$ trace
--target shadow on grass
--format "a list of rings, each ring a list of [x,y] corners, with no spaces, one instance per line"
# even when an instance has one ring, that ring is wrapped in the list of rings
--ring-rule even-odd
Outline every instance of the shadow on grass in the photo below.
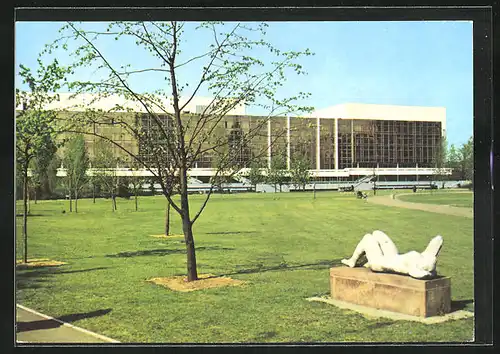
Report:
[[[27,322],[17,322],[17,332],[21,332],[37,330],[56,328],[62,325],[60,322],[50,319],[42,319],[44,320],[39,320]],[[57,317],[58,320],[65,322],[72,322],[87,318],[102,316],[108,314],[113,309],[102,309],[99,310],[83,313],[70,314]]]
[[[451,312],[457,311],[460,310],[464,310],[466,309],[468,304],[473,304],[474,300],[473,299],[469,299],[467,300],[463,300],[451,301]]]
[[[66,274],[86,272],[98,270],[107,269],[111,267],[99,267],[76,270],[65,270],[60,267],[38,267],[35,269],[18,269],[16,272],[16,290],[30,289],[34,289],[46,286],[46,284],[54,275],[61,274]]]
[[[148,256],[163,256],[173,254],[185,254],[187,250],[183,249],[154,249],[152,250],[145,250],[126,252],[122,252],[115,254],[111,254],[105,256],[107,257],[125,257]],[[209,247],[197,247],[195,251],[202,251],[219,250],[223,251],[228,250],[234,250],[234,248],[221,247],[215,246]]]
[[[51,216],[48,214],[28,214],[27,217],[34,217],[47,216]],[[16,217],[23,217],[23,214],[16,214]]]
[[[309,263],[294,265],[289,265],[286,263],[282,263],[278,265],[272,266],[266,266],[262,264],[252,268],[241,269],[236,271],[215,276],[213,277],[227,276],[241,274],[246,274],[261,273],[271,271],[285,271],[302,270],[306,270],[327,269],[342,264],[340,259],[335,260],[323,260],[313,263]],[[238,264],[237,267],[241,267]]]
[[[221,235],[238,234],[254,234],[257,232],[255,231],[225,231],[221,232],[208,232],[204,234],[211,235]]]
[[[98,270],[102,270],[111,268],[113,267],[96,267],[94,268],[90,268],[75,270],[61,271],[57,273],[60,274],[66,274],[79,273],[93,271]]]

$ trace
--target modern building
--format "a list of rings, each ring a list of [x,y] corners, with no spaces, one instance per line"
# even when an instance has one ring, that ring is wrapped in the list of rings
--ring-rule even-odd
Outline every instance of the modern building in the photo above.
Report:
[[[431,179],[435,172],[435,159],[446,131],[446,110],[442,107],[428,107],[346,103],[318,110],[305,117],[268,117],[246,115],[244,103],[228,111],[225,117],[218,123],[216,135],[228,140],[229,146],[235,150],[234,157],[243,168],[249,168],[249,161],[260,155],[261,167],[268,167],[276,163],[287,169],[293,166],[296,156],[307,158],[313,178],[320,181],[356,180],[361,176],[376,175],[386,180]],[[135,124],[147,136],[153,137],[158,126],[140,103],[111,96],[98,101],[90,94],[73,97],[62,93],[60,101],[52,103],[48,108],[65,110],[64,115],[77,115],[89,106],[105,112],[110,121],[121,120]],[[120,124],[95,124],[90,128],[119,142],[152,164],[158,151],[151,149],[151,145],[136,141],[131,135],[126,133]],[[211,98],[195,97],[183,110],[183,119],[195,126],[200,113],[210,105]],[[193,165],[190,174],[197,177],[207,177],[213,174],[214,157],[207,151]],[[164,109],[155,109],[157,116],[162,122],[162,126],[168,128],[172,119],[167,113],[172,111],[170,102],[165,99],[158,99]],[[86,140],[92,156],[96,142],[94,137],[90,136]],[[238,138],[242,136],[247,136],[243,144]],[[115,147],[115,153],[120,154],[120,150]]]

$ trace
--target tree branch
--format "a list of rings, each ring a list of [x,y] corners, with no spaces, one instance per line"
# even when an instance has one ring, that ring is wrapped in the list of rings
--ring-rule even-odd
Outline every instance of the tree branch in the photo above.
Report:
[[[63,133],[73,133],[89,135],[98,137],[116,146],[121,150],[141,164],[147,170],[155,177],[159,180],[161,177],[160,167],[156,173],[144,162],[144,161],[124,147],[113,140],[103,135],[97,133],[81,131],[69,129],[64,129],[58,132]],[[175,204],[169,195],[165,195],[176,211],[181,214],[180,208]]]

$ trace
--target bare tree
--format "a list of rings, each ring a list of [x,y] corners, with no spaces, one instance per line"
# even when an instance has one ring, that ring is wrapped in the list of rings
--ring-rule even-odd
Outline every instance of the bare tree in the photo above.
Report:
[[[312,107],[300,106],[296,103],[309,96],[302,91],[291,97],[284,97],[279,91],[289,75],[306,73],[297,61],[304,55],[312,55],[309,51],[282,51],[265,41],[267,24],[208,22],[201,23],[157,22],[114,22],[104,30],[90,30],[74,23],[68,23],[61,30],[61,37],[45,48],[48,53],[64,48],[72,53],[74,71],[90,67],[101,73],[100,79],[93,81],[72,81],[68,87],[75,92],[88,92],[96,94],[93,102],[86,103],[84,115],[72,114],[67,116],[65,131],[93,134],[107,140],[128,154],[149,170],[159,184],[168,202],[181,218],[187,255],[187,274],[189,282],[198,279],[193,231],[193,226],[205,208],[213,191],[213,184],[196,214],[191,211],[188,193],[188,171],[202,161],[211,161],[215,171],[213,181],[222,176],[230,176],[249,164],[250,157],[241,158],[241,152],[266,126],[268,117],[310,111]],[[101,45],[108,39],[119,41],[135,41],[138,51],[144,50],[157,64],[150,67],[134,67],[114,63]],[[225,117],[234,109],[243,105],[257,107],[266,113],[252,127],[241,130],[241,134],[232,141],[224,131]],[[135,104],[144,113],[133,121],[113,112],[124,112],[133,110],[119,104],[106,111],[89,108],[95,102],[115,94]],[[118,126],[137,141],[148,153],[148,157],[127,147],[117,139],[89,129],[96,122],[102,125]],[[139,93],[132,84],[132,77],[155,72],[165,80],[162,88],[148,93]],[[182,49],[194,50],[183,42],[185,32],[192,32],[207,39],[205,48],[197,46],[198,53],[187,56]],[[202,93],[213,98],[198,113],[185,113],[189,104]],[[173,190],[169,190],[169,182],[175,177],[178,181],[179,203],[172,199]],[[199,73],[198,81],[182,81],[185,71]],[[254,158],[266,154],[267,146],[254,147]],[[256,56],[262,54],[273,58],[265,62]]]

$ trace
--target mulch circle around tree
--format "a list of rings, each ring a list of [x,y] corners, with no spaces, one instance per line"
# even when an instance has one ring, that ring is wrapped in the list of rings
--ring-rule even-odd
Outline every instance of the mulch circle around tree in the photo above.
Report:
[[[215,276],[211,274],[202,274],[198,275],[199,279],[195,281],[188,282],[186,276],[161,277],[149,279],[148,278],[147,282],[151,282],[158,285],[163,286],[175,291],[186,292],[194,291],[204,289],[221,287],[226,286],[239,286],[245,284],[245,282],[240,280],[233,279],[228,277],[221,277]]]
[[[16,268],[20,269],[25,268],[49,267],[54,266],[58,266],[63,265],[68,263],[64,262],[52,260],[46,258],[42,258],[40,259],[28,259],[26,264],[21,260],[17,260],[16,263]]]

